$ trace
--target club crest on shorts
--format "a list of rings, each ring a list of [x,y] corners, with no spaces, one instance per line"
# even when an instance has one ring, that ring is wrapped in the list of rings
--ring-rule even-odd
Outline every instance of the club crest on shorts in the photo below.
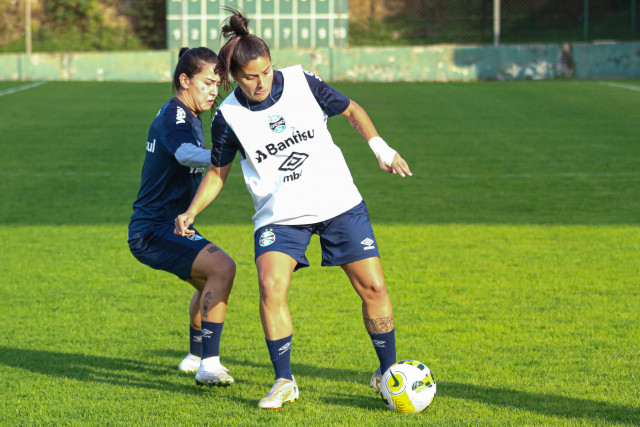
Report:
[[[276,235],[272,232],[272,228],[264,231],[261,235],[259,240],[259,244],[261,247],[265,247],[270,245],[274,243],[276,239]]]
[[[188,239],[194,241],[198,241],[202,239],[203,239],[203,237],[197,234],[195,234],[187,236]]]
[[[269,123],[270,129],[276,133],[279,133],[283,132],[286,128],[286,123],[283,117],[279,115],[274,115],[269,117]]]

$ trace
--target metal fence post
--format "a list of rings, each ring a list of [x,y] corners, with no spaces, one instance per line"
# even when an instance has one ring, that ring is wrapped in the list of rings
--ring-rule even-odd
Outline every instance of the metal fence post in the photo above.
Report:
[[[583,37],[586,42],[588,40],[589,24],[589,0],[584,0],[584,18]]]
[[[32,50],[32,44],[31,21],[31,0],[25,0],[25,32],[26,54],[31,56]]]
[[[500,15],[501,4],[500,0],[494,0],[493,5],[493,10],[494,32],[494,44],[495,46],[499,45],[500,41],[500,34],[501,30]]]

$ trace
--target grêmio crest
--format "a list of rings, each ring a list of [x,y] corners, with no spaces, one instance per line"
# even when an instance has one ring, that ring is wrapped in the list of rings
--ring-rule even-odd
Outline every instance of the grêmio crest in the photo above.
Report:
[[[270,116],[268,121],[270,129],[276,133],[280,133],[284,131],[286,128],[286,123],[283,117],[279,115],[272,115],[274,116]]]

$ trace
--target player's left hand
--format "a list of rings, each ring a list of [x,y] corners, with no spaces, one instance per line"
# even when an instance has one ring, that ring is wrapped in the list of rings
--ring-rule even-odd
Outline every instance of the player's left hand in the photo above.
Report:
[[[398,174],[402,177],[408,176],[412,176],[409,166],[405,160],[401,156],[397,151],[390,166],[386,166],[378,156],[378,161],[381,169],[389,173]]]

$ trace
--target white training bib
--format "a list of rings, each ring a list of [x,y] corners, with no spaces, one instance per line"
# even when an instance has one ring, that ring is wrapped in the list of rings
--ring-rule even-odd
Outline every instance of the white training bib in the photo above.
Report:
[[[253,217],[255,229],[268,224],[281,224],[296,225],[317,223],[336,216],[357,205],[363,199],[356,187],[341,151],[334,143],[327,128],[326,117],[309,88],[302,67],[298,65],[281,70],[284,78],[284,88],[280,99],[273,106],[261,111],[251,111],[232,94],[221,104],[220,111],[237,136],[246,154],[241,163],[246,185],[252,196],[256,213]]]

